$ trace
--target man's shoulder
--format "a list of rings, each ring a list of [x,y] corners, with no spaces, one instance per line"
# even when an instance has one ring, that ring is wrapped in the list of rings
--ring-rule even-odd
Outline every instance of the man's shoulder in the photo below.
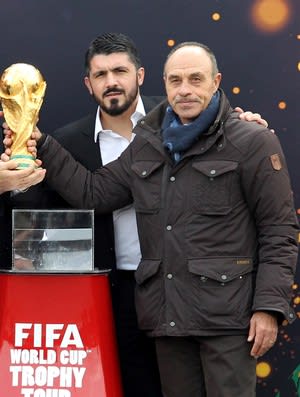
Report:
[[[240,150],[248,152],[250,148],[254,148],[257,146],[265,145],[265,146],[278,144],[278,139],[276,135],[266,127],[260,124],[255,121],[245,121],[240,119],[238,113],[233,111],[227,119],[224,124],[225,129],[225,133],[227,137],[235,146],[240,148]]]
[[[165,100],[165,96],[143,96],[142,94],[142,99],[144,106],[146,114],[147,113],[151,111],[154,108],[160,103]]]
[[[95,118],[95,114],[89,114],[84,117],[77,120],[71,122],[55,130],[51,135],[55,137],[56,138],[60,137],[59,138],[71,136],[76,135],[80,132],[87,134],[91,133],[94,134]]]

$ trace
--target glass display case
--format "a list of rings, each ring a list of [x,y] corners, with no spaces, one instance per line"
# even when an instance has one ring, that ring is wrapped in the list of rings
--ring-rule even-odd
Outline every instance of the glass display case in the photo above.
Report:
[[[93,256],[94,240],[94,214],[92,210],[31,210],[13,209],[12,228],[12,248],[13,252],[12,271],[59,272],[81,272],[94,270]]]

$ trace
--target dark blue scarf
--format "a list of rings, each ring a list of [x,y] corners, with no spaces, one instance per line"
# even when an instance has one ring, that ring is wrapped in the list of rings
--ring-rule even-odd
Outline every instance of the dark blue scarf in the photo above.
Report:
[[[220,95],[218,90],[213,96],[207,108],[203,111],[200,114],[194,121],[187,125],[183,125],[176,114],[170,106],[167,107],[165,116],[162,125],[163,146],[170,152],[175,162],[180,161],[182,153],[192,146],[203,132],[207,131],[216,118],[219,109]]]

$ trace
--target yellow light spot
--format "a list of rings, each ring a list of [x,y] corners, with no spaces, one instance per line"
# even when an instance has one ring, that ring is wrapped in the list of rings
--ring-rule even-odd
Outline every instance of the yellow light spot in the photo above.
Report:
[[[278,104],[278,108],[282,110],[286,109],[287,105],[286,102],[282,101],[281,100]]]
[[[297,306],[300,302],[300,297],[299,296],[294,299],[294,302]]]
[[[294,283],[292,286],[293,291],[294,290],[297,290],[298,288],[298,284]],[[299,211],[298,214],[299,212],[300,214],[300,209],[296,210]]]
[[[240,88],[236,86],[232,88],[232,92],[235,94],[239,94],[240,92]]]
[[[169,47],[173,47],[175,44],[175,40],[171,39],[170,38],[167,42],[167,44]]]
[[[271,372],[271,367],[269,363],[265,362],[261,361],[263,362],[259,362],[256,367],[256,373],[257,377],[261,378],[265,378],[269,376]]]
[[[284,28],[288,23],[290,19],[291,15],[291,8],[289,0],[256,0],[253,5],[251,11],[251,19],[254,25],[260,30],[265,32],[272,33],[276,32]]]
[[[296,36],[299,41],[300,39],[300,34],[299,34]]]
[[[300,72],[300,63],[299,61],[297,67]]]
[[[221,15],[218,13],[216,12],[212,14],[212,19],[215,21],[219,21],[221,19]]]

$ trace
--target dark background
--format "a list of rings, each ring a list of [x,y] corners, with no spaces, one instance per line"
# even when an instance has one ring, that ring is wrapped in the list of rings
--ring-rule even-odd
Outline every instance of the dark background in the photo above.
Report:
[[[146,95],[163,95],[162,69],[165,58],[170,49],[168,41],[173,40],[177,43],[188,40],[204,42],[215,52],[223,78],[222,85],[233,105],[261,113],[278,135],[285,152],[290,171],[297,210],[300,206],[300,182],[298,176],[298,157],[300,141],[299,129],[300,123],[299,101],[300,97],[300,0],[294,0],[153,0],[149,2],[138,0],[7,0],[1,2],[0,9],[1,21],[0,72],[13,63],[22,62],[33,64],[41,71],[47,82],[47,90],[40,116],[39,128],[49,133],[56,128],[76,119],[95,109],[95,105],[89,95],[83,83],[84,71],[84,55],[90,41],[96,36],[105,32],[122,32],[133,38],[137,45],[146,70],[146,77],[142,92]],[[298,320],[292,325],[281,328],[276,348],[260,360],[258,367],[258,397],[287,397],[300,396],[299,378],[300,368],[300,329]],[[294,287],[294,308],[300,318],[299,274]],[[239,88],[239,94],[232,93],[234,86]],[[279,108],[280,101],[284,103],[284,109]]]

